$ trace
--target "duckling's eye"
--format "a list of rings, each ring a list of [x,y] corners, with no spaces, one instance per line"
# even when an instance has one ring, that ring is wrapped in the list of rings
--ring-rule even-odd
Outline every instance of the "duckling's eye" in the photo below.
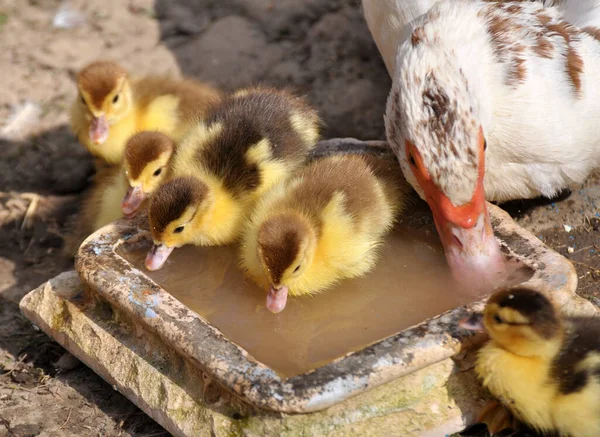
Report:
[[[112,101],[113,103],[117,103],[119,99],[119,94],[118,94],[116,95],[115,95]]]
[[[416,167],[416,163],[414,158],[412,154],[409,154],[409,161],[411,165]]]
[[[156,170],[153,174],[153,176],[159,176],[161,173],[162,172],[162,168],[160,168]]]
[[[299,270],[301,266],[302,265],[297,265],[293,272],[293,273],[297,273]]]
[[[184,226],[180,226],[176,228],[176,230],[175,228],[173,232],[176,233],[180,233],[184,230]]]
[[[493,318],[496,323],[500,324],[504,323],[503,319],[499,316],[495,314]]]

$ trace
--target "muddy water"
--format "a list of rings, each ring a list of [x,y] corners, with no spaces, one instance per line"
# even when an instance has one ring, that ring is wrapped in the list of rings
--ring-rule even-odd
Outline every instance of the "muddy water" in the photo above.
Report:
[[[398,229],[388,239],[379,264],[373,272],[363,278],[345,281],[329,291],[313,297],[290,298],[284,312],[274,315],[265,308],[266,293],[244,277],[238,267],[236,250],[231,247],[202,248],[186,247],[174,251],[164,268],[156,272],[147,272],[142,265],[148,247],[123,249],[121,254],[181,302],[214,325],[229,338],[249,352],[253,357],[284,376],[292,376],[315,368],[347,353],[361,348],[463,303],[474,300],[474,296],[464,296],[452,290],[451,279],[439,242],[427,232]]]

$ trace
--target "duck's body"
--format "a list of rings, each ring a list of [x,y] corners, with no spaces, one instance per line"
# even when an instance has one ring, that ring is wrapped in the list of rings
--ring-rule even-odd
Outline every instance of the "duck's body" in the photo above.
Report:
[[[152,198],[149,210],[149,218],[155,246],[147,260],[147,267],[153,269],[160,268],[173,248],[186,244],[203,245],[220,245],[232,243],[238,238],[245,219],[256,201],[275,184],[287,176],[302,164],[318,139],[320,122],[317,114],[303,99],[283,91],[267,88],[249,88],[227,97],[204,121],[197,123],[179,144],[170,164],[170,180],[159,188]]]
[[[373,268],[377,259],[377,249],[383,237],[391,228],[402,205],[406,186],[400,171],[393,162],[374,157],[348,155],[318,159],[275,187],[264,196],[255,210],[249,222],[243,239],[241,256],[243,268],[255,282],[268,289],[267,307],[275,313],[284,309],[288,293],[292,296],[319,293],[342,279],[362,276]]]
[[[431,9],[440,0],[362,0],[363,13],[370,32],[374,40],[391,77],[394,77],[398,50],[402,43],[410,38],[414,28],[413,22]],[[582,27],[600,22],[600,9],[596,0],[531,0],[547,6],[556,6],[563,12],[566,20],[577,26]]]
[[[134,133],[147,130],[163,132],[178,140],[198,116],[203,116],[221,97],[220,92],[209,85],[190,79],[176,79],[154,76],[130,78],[125,70],[115,62],[99,61],[89,65],[78,74],[77,82],[79,93],[71,108],[71,125],[80,142],[96,157],[110,165],[119,164],[127,141]]]
[[[412,36],[399,47],[393,87],[389,97],[386,115],[387,136],[400,162],[407,179],[431,207],[450,262],[459,269],[467,264],[476,269],[488,268],[499,259],[499,250],[493,238],[484,199],[497,201],[553,195],[565,188],[582,182],[600,162],[600,138],[597,134],[596,120],[600,115],[600,87],[596,82],[600,59],[600,36],[589,27],[584,31],[566,23],[558,9],[533,2],[495,2],[464,0],[441,0],[424,16],[414,22]],[[453,247],[452,231],[472,253]],[[486,236],[483,241],[472,233]]]
[[[524,289],[502,291],[490,298],[483,320],[491,339],[479,352],[475,370],[487,388],[519,419],[531,427],[545,433],[556,432],[565,437],[591,437],[600,435],[600,317],[562,318],[545,297],[537,292]]]

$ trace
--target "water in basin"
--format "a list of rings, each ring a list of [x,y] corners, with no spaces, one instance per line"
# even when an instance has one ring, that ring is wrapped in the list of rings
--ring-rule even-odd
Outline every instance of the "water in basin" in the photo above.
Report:
[[[425,230],[418,231],[400,227],[389,236],[381,254],[381,260],[375,270],[363,278],[344,281],[328,291],[312,297],[290,298],[285,310],[279,314],[272,314],[265,307],[266,292],[244,277],[238,266],[237,250],[233,247],[187,247],[176,249],[163,269],[149,273],[142,264],[149,246],[122,246],[119,253],[182,303],[205,319],[258,360],[284,376],[300,374],[324,364],[349,352],[357,350],[457,306],[474,300],[474,296],[462,295],[454,289],[437,236]]]

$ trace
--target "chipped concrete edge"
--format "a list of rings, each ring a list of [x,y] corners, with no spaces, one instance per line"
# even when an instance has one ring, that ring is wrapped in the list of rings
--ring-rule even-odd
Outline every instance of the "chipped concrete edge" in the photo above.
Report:
[[[102,307],[100,301],[90,300],[75,271],[61,274],[29,293],[21,302],[20,307],[25,316],[77,357],[176,437],[211,435],[217,437],[258,436],[296,437],[315,435],[338,437],[357,435],[368,437],[387,437],[395,430],[402,430],[405,437],[431,436],[438,437],[460,430],[473,421],[475,413],[487,400],[480,388],[472,371],[459,371],[451,359],[446,359],[412,374],[375,388],[320,412],[304,414],[280,414],[251,409],[231,408],[234,399],[222,392],[212,393],[209,378],[188,362],[177,355],[158,338]]]

